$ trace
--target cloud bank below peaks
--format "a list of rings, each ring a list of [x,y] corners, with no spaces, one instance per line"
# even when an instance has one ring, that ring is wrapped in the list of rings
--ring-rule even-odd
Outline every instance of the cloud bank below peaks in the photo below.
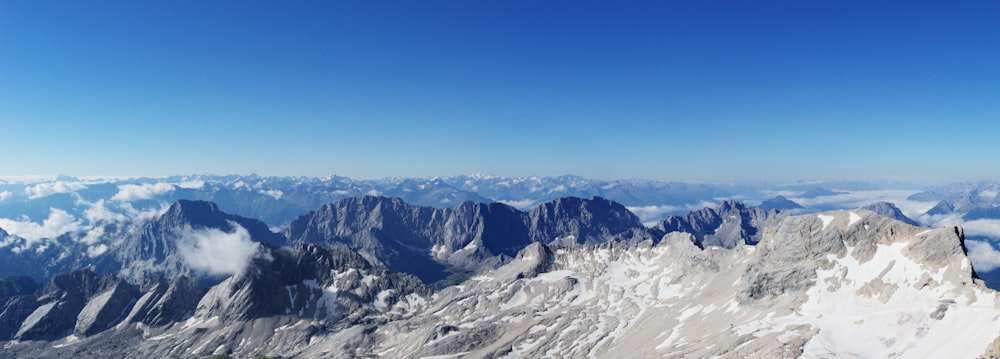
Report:
[[[160,182],[158,183],[128,184],[118,186],[119,191],[110,200],[121,202],[127,202],[150,199],[156,196],[174,191],[176,187],[174,184]]]

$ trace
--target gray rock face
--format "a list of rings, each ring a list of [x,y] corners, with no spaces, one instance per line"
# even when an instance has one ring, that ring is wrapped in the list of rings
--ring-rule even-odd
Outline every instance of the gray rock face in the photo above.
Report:
[[[597,197],[587,200],[574,197],[566,197],[542,204],[528,213],[529,225],[529,235],[533,241],[545,243],[556,242],[563,245],[596,244],[611,242],[638,242],[651,239],[638,217],[616,202]]]
[[[195,279],[187,276],[182,276],[169,280],[157,276],[148,279],[142,287],[143,295],[139,298],[125,321],[132,323],[141,323],[152,326],[160,326],[180,321],[192,316],[199,301],[207,290],[199,285]]]
[[[78,315],[73,333],[80,337],[86,337],[106,330],[123,319],[139,296],[138,288],[119,279],[110,284],[108,289],[91,297]]]
[[[868,210],[885,217],[891,218],[908,224],[914,226],[920,226],[920,224],[903,214],[899,208],[892,203],[881,201],[860,207],[863,209]]]
[[[741,303],[749,304],[791,293],[800,293],[816,284],[816,270],[824,268],[837,258],[844,258],[847,254],[863,264],[874,256],[879,245],[890,245],[902,239],[910,240],[904,254],[916,262],[931,268],[951,266],[958,259],[965,259],[964,234],[960,227],[955,227],[951,231],[941,230],[931,232],[867,210],[861,210],[854,212],[834,212],[812,216],[808,215],[787,218],[776,227],[765,232],[764,239],[757,246],[754,259],[750,263],[744,275],[738,298]],[[971,283],[974,275],[971,266],[967,273],[954,281]],[[927,234],[916,235],[919,231]]]
[[[105,329],[123,316],[137,290],[126,282],[113,276],[99,277],[90,270],[81,270],[69,274],[56,276],[45,288],[37,299],[36,308],[23,322],[13,338],[19,340],[50,340],[74,333],[85,335]]]
[[[653,229],[663,234],[674,232],[680,232],[691,233],[700,247],[714,246],[729,248],[744,244],[756,244],[760,239],[762,229],[776,224],[789,214],[775,210],[765,210],[753,207],[747,207],[741,202],[729,200],[720,203],[714,208],[706,208],[681,216],[671,216],[658,223]]]
[[[37,308],[36,296],[39,286],[32,278],[20,276],[0,278],[0,340],[11,340],[20,327],[22,322]]]
[[[411,293],[428,294],[428,290],[415,277],[405,274],[394,272],[383,266],[374,266],[356,253],[342,246],[324,248],[308,244],[298,244],[288,249],[260,247],[258,254],[244,270],[210,289],[199,303],[195,315],[202,318],[218,317],[225,321],[244,321],[253,319],[297,313],[301,317],[332,321],[350,317],[362,317],[366,316],[377,296],[384,291],[391,291],[388,295],[380,298],[380,305],[391,306],[400,298]]]
[[[384,264],[394,270],[414,274],[427,283],[445,279],[449,267],[475,271],[496,266],[510,260],[514,254],[532,242],[572,245],[602,243],[613,241],[638,242],[654,238],[634,214],[621,205],[605,199],[565,198],[546,203],[527,213],[502,204],[463,203],[454,209],[441,209],[409,205],[397,198],[366,196],[329,204],[292,222],[282,233],[292,242],[327,245],[340,242],[362,254],[366,259]]]

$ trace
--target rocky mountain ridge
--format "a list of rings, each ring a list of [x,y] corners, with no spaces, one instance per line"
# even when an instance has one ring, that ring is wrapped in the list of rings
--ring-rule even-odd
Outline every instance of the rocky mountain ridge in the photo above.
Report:
[[[190,280],[173,285],[173,305],[147,305],[168,297],[160,279],[138,288],[112,276],[100,277],[88,272],[74,273],[73,287],[54,279],[33,301],[35,307],[18,326],[15,339],[4,344],[4,352],[17,356],[74,356],[85,358],[111,355],[188,357],[227,356],[340,357],[421,357],[430,356],[509,357],[564,356],[627,357],[716,356],[901,356],[928,354],[956,357],[986,356],[1000,333],[1000,326],[991,319],[1000,314],[998,293],[981,286],[965,253],[962,228],[922,229],[863,209],[787,217],[761,230],[758,244],[699,247],[692,233],[670,232],[657,241],[582,243],[570,246],[533,241],[502,266],[479,273],[462,283],[431,292],[415,277],[370,263],[343,243],[325,247],[304,243],[281,249],[259,243],[251,260],[234,275],[204,291]],[[71,290],[84,299],[61,305],[51,299]],[[70,321],[56,322],[47,318],[59,307]],[[16,294],[2,298],[9,312],[18,307]],[[729,203],[720,212],[737,209]],[[162,308],[156,316],[151,307]]]

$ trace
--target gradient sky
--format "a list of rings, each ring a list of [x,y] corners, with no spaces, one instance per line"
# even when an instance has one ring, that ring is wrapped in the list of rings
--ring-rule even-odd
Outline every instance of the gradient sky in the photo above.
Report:
[[[583,1],[66,1],[0,0],[0,175],[160,175],[196,173],[373,177],[446,175],[479,172],[510,176],[575,174],[595,178],[639,178],[688,181],[831,179],[880,179],[942,181],[1000,178],[1000,3],[993,1],[934,2],[730,1],[587,2]]]

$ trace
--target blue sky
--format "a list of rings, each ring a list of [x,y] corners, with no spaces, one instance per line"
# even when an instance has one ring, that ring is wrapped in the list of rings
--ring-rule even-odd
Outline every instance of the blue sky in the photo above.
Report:
[[[832,179],[893,179],[925,182],[1000,178],[1000,65],[1000,5],[994,2],[782,2],[674,1],[630,3],[571,1],[10,1],[0,3],[0,174],[140,175],[147,176],[197,173],[373,177],[446,175],[479,172],[510,176],[575,174],[597,178],[640,178],[689,181]]]

